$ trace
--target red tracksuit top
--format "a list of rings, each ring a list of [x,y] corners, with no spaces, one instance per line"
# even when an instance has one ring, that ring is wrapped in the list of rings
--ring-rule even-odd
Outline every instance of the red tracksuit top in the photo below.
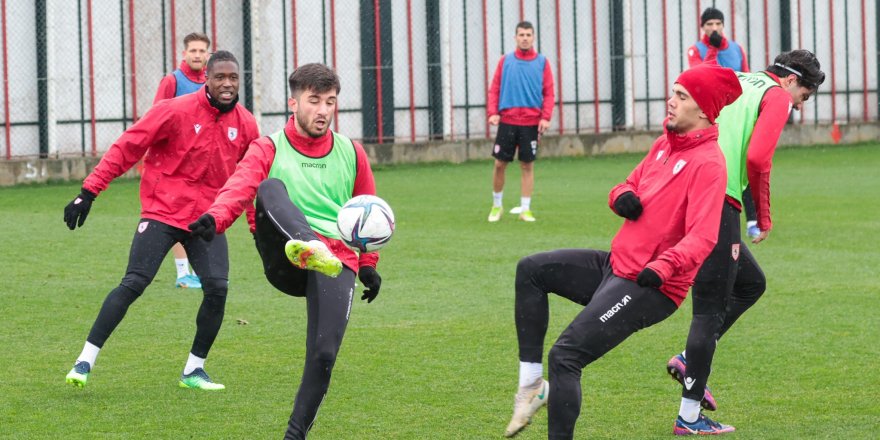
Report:
[[[96,194],[106,189],[112,180],[126,172],[143,157],[144,167],[140,185],[141,216],[185,230],[211,205],[217,193],[235,169],[236,164],[243,156],[249,143],[260,135],[253,115],[238,103],[233,110],[222,114],[208,102],[204,86],[200,91],[157,103],[137,122],[126,130],[105,153],[93,172],[86,177],[82,187]]]
[[[543,99],[542,108],[515,107],[505,109],[499,113],[498,109],[502,74],[505,54],[500,59],[494,73],[492,82],[488,92],[487,112],[488,116],[501,115],[500,122],[511,125],[524,126],[537,126],[541,119],[551,121],[554,105],[554,86],[552,73],[548,59],[543,72],[542,91]],[[513,52],[518,59],[531,60],[539,56],[534,47],[525,53],[517,48]]]
[[[624,182],[614,187],[609,194],[609,205],[613,209],[614,202],[623,192],[632,191],[638,196],[643,207],[643,213],[636,221],[626,220],[611,243],[611,265],[616,276],[632,280],[646,267],[655,271],[663,281],[659,290],[678,305],[684,300],[698,270],[717,242],[727,179],[725,159],[717,143],[718,129],[714,126],[681,135],[669,132],[657,139],[645,157]]]
[[[155,104],[162,100],[174,98],[177,90],[177,81],[173,72],[168,74],[161,80],[154,98],[153,104]],[[181,61],[179,68],[185,76],[194,82],[199,83],[206,83],[206,69],[204,68],[197,72],[193,71],[185,61]]]
[[[264,136],[253,141],[234,173],[219,192],[215,201],[206,212],[215,218],[218,233],[223,232],[248,208],[247,218],[251,233],[255,232],[255,223],[252,209],[258,186],[267,178],[275,157],[275,145],[269,137]],[[292,116],[283,129],[291,145],[301,154],[312,157],[322,157],[330,153],[333,146],[333,137],[330,131],[318,138],[303,136],[297,132]],[[379,258],[377,252],[365,253],[359,256],[340,240],[326,237],[314,232],[342,262],[345,266],[357,273],[359,267],[366,266],[376,267]],[[352,197],[365,194],[375,195],[375,184],[372,171],[365,151],[359,143],[353,142],[356,153],[356,175],[352,193]]]

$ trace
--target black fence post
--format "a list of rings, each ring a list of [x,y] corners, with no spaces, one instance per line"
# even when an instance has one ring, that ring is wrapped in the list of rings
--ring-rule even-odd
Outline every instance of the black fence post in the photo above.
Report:
[[[48,157],[49,142],[48,99],[48,68],[47,57],[52,55],[45,53],[47,45],[47,9],[46,0],[35,0],[35,7],[36,41],[36,51],[35,55],[37,67],[38,114],[39,148],[39,153],[41,158]]]
[[[393,138],[394,128],[393,69],[391,15],[391,6],[389,0],[380,0],[378,15],[380,40],[376,41],[376,12],[373,0],[360,0],[361,12],[361,36],[362,84],[362,112],[363,140],[370,142],[378,142],[380,137],[380,122],[381,127],[382,143],[387,138]],[[377,46],[381,52],[379,62],[379,66],[375,66]],[[381,103],[381,122],[378,114],[380,102]],[[381,97],[378,89],[381,80]]]
[[[441,46],[440,17],[439,2],[429,1],[426,4],[426,35],[427,49],[428,97],[429,131],[429,139],[443,139],[443,116],[442,87]]]
[[[786,52],[792,50],[792,45],[791,34],[792,30],[791,23],[791,6],[789,1],[782,1],[780,4],[780,26],[781,48],[782,52]],[[798,32],[803,32],[799,28]]]
[[[254,112],[253,95],[253,59],[251,43],[251,24],[252,20],[251,13],[251,0],[242,0],[242,5],[243,45],[243,67],[244,89],[244,105],[249,111]]]
[[[625,68],[625,57],[623,3],[622,0],[610,0],[610,23],[611,67],[612,123],[614,131],[626,130],[626,112],[625,85],[626,81]]]

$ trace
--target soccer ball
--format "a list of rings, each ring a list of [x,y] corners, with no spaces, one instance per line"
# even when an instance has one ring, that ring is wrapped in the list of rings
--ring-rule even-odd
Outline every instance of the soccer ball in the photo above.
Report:
[[[361,253],[377,251],[386,245],[390,240],[393,234],[395,226],[394,215],[389,205],[379,197],[372,195],[360,195],[351,199],[343,205],[337,216],[337,225],[342,241],[350,248]]]

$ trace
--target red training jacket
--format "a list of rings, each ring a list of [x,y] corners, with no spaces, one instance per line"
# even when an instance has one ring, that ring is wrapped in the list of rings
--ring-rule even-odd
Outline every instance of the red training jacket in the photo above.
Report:
[[[511,125],[524,126],[536,126],[541,119],[551,121],[554,104],[554,86],[552,73],[548,59],[543,72],[542,91],[543,100],[541,109],[522,107],[507,108],[500,113],[500,122]],[[487,116],[499,115],[498,108],[502,73],[504,62],[504,55],[499,59],[487,97]],[[518,59],[531,60],[537,57],[538,53],[534,48],[524,52],[517,48],[513,52]]]
[[[218,232],[223,232],[238,218],[247,207],[252,207],[259,184],[267,178],[275,158],[275,145],[269,137],[262,137],[253,141],[248,148],[247,152],[235,171],[220,191],[215,201],[206,212],[215,218]],[[330,131],[320,138],[313,138],[300,135],[297,131],[292,116],[283,129],[291,145],[302,154],[313,157],[322,157],[329,154],[333,146],[333,137]],[[358,267],[367,266],[376,267],[379,258],[377,252],[365,253],[359,256],[340,240],[325,237],[315,231],[316,234],[345,265],[357,273]],[[352,197],[365,194],[375,195],[375,184],[371,168],[366,153],[360,144],[353,142],[356,152],[356,175],[352,193]],[[247,218],[251,233],[255,232],[255,223],[253,215],[249,210]]]
[[[173,73],[170,73],[161,80],[154,98],[153,104],[155,104],[162,100],[167,99],[174,98],[176,93],[177,81]],[[191,80],[198,83],[206,83],[206,69],[203,69],[197,72],[192,70],[185,61],[181,61],[179,68],[184,75]]]
[[[717,242],[727,179],[725,159],[717,143],[718,133],[717,125],[683,134],[668,132],[656,140],[649,152],[623,183],[616,186],[609,192],[609,205],[613,211],[613,203],[623,192],[632,191],[638,196],[643,207],[643,213],[636,221],[626,220],[612,241],[611,248],[611,264],[615,275],[634,281],[645,266],[656,272],[664,282],[659,290],[680,306],[698,270]]]
[[[198,92],[160,102],[152,107],[140,120],[126,130],[106,152],[94,170],[84,181],[83,187],[96,194],[106,189],[112,180],[126,172],[143,157],[144,167],[140,183],[141,215],[184,230],[210,206],[217,193],[235,169],[235,165],[243,156],[249,143],[260,134],[253,115],[238,103],[232,111],[222,114],[208,102],[205,88]]]

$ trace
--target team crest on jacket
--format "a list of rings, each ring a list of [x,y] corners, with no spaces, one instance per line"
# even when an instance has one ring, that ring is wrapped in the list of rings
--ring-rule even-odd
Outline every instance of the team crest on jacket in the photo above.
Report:
[[[741,244],[737,243],[732,245],[732,248],[731,255],[734,261],[737,261],[740,253],[740,245]]]
[[[138,228],[138,233],[143,233],[147,228],[149,224],[147,221],[139,223],[137,230]]]
[[[229,127],[228,130],[228,138],[230,141],[234,141],[237,137],[238,132],[237,128]]]
[[[686,164],[687,162],[683,159],[678,161],[675,165],[673,169],[673,175],[677,175]]]

